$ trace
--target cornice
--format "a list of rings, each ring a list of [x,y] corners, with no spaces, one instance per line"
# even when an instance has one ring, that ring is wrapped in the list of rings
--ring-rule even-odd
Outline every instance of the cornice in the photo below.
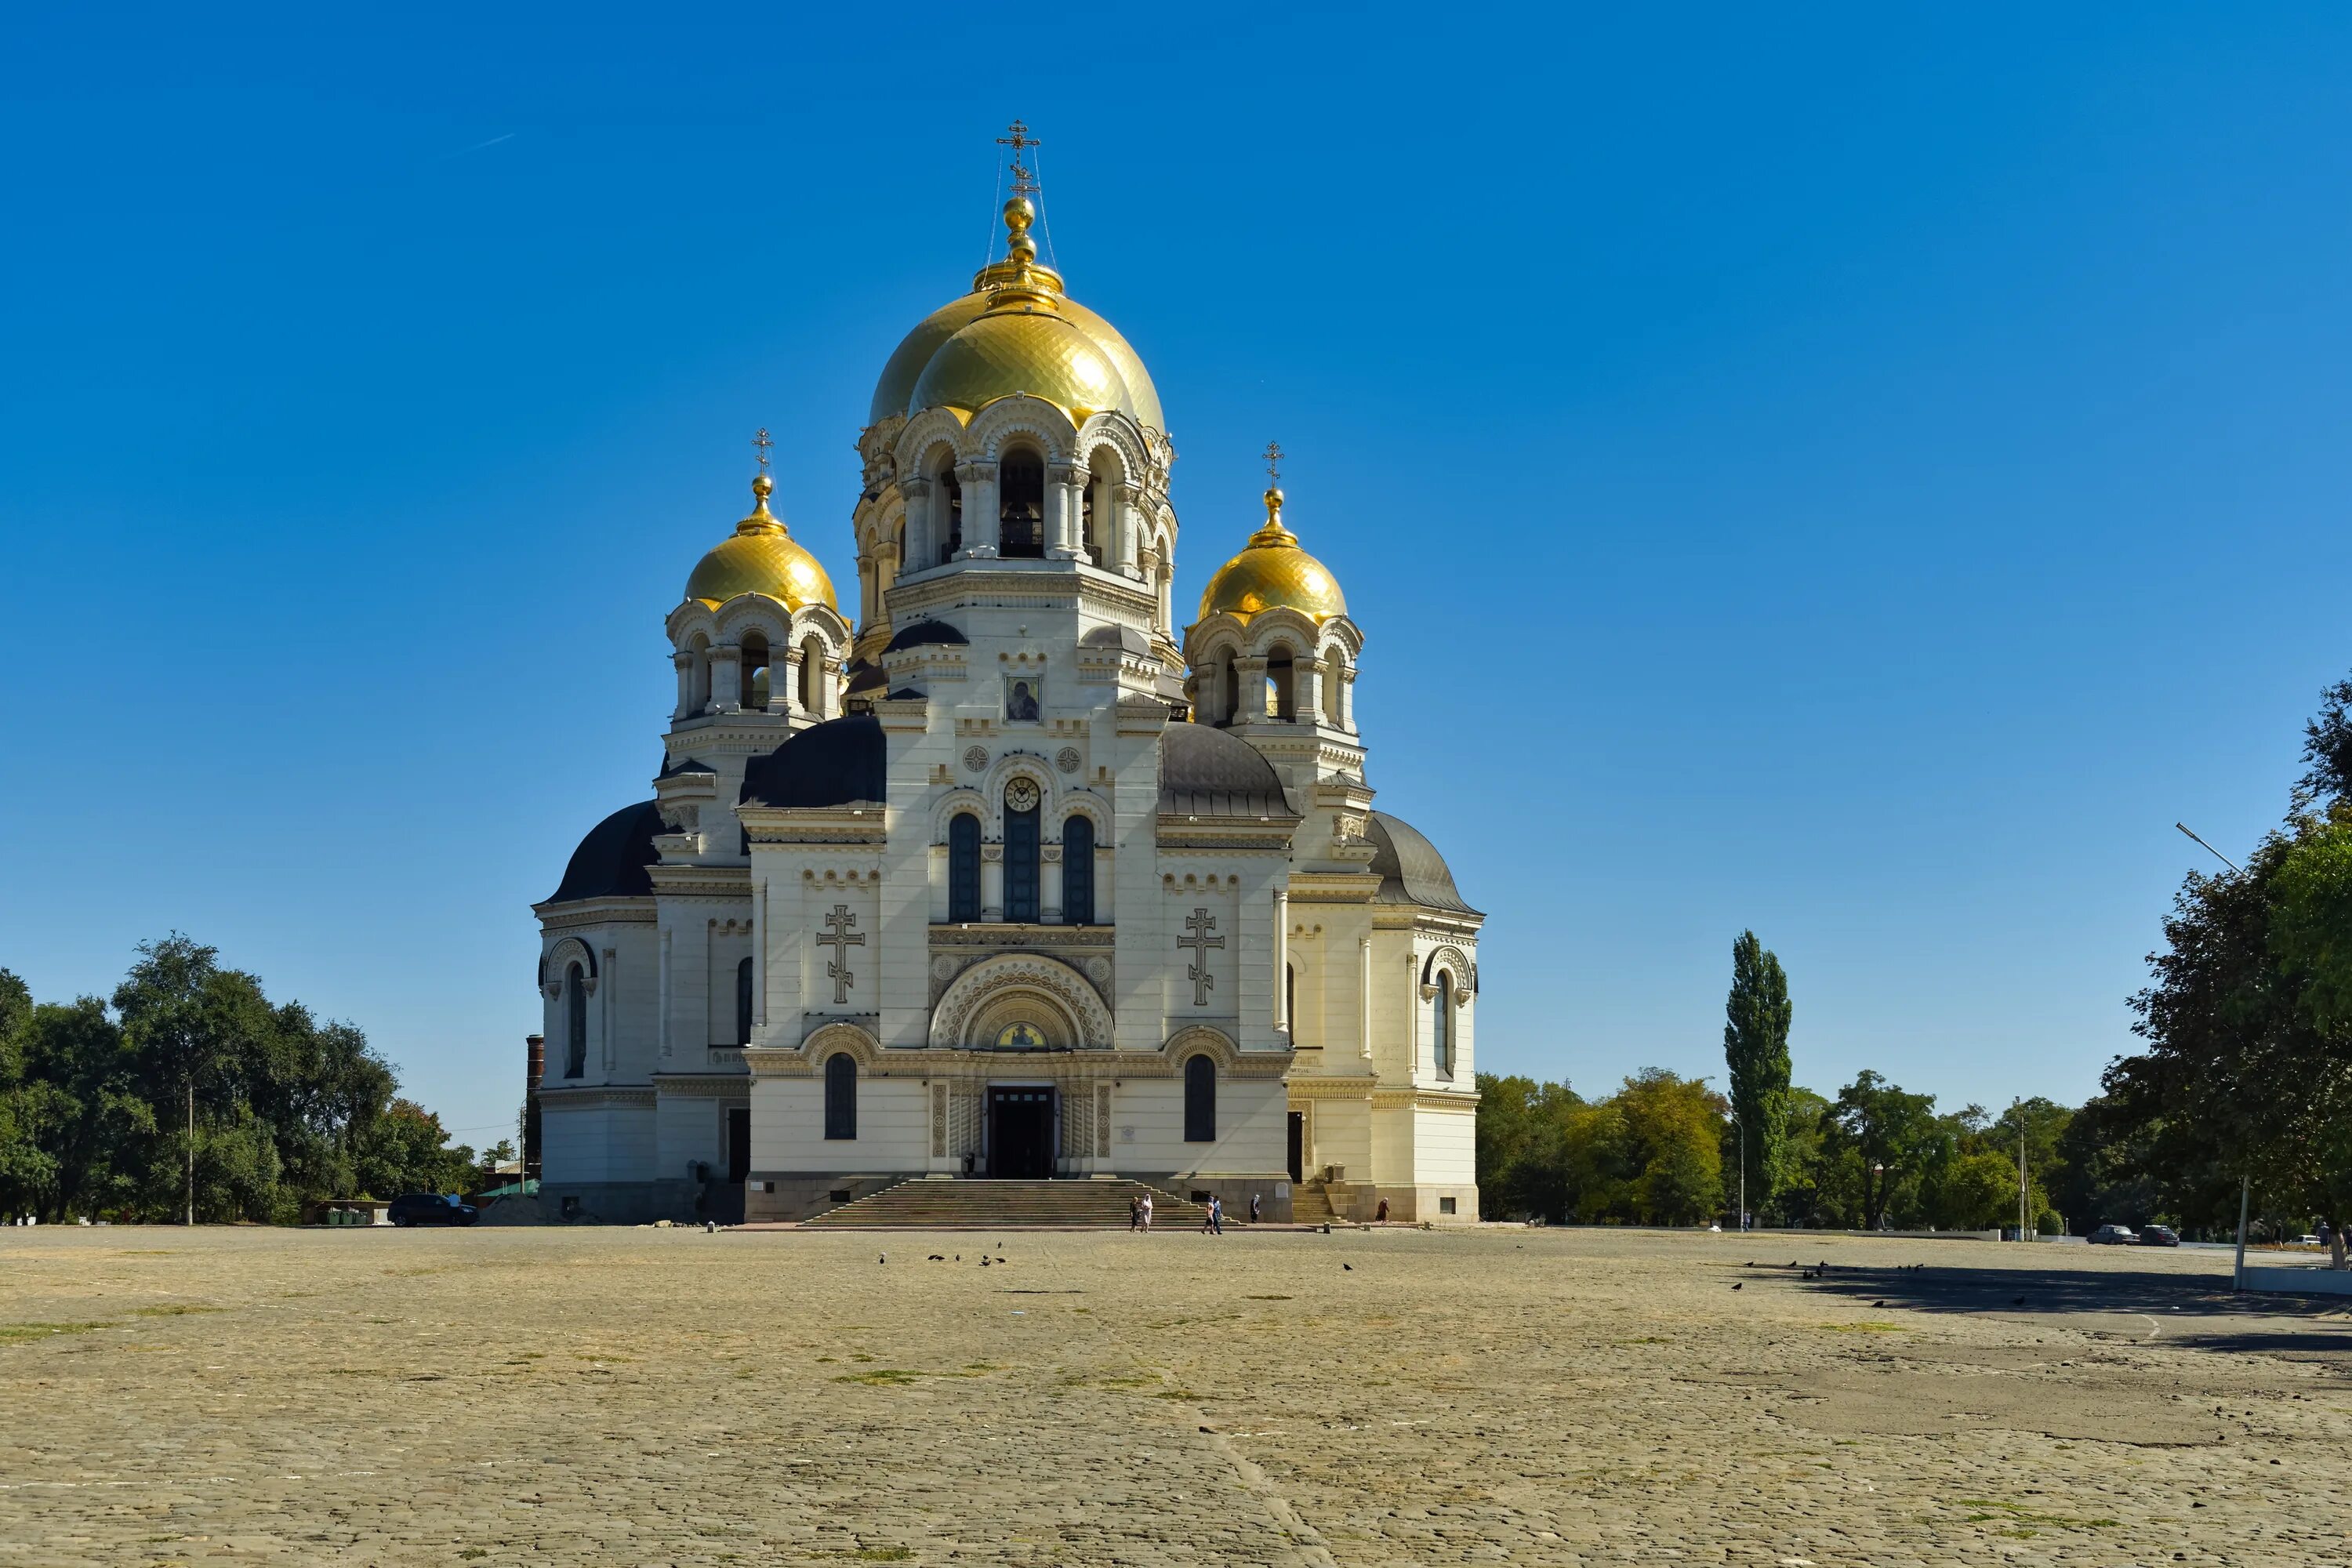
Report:
[[[533,904],[531,908],[541,922],[543,931],[571,931],[588,926],[606,924],[652,923],[658,920],[655,899],[642,896],[626,898],[614,897]]]
[[[1072,1050],[980,1050],[925,1046],[883,1047],[872,1067],[861,1068],[860,1077],[907,1079],[1000,1077],[1016,1073],[1045,1078],[1081,1077],[1090,1080],[1129,1078],[1147,1079],[1181,1078],[1182,1060],[1164,1050],[1139,1051],[1113,1048],[1083,1048]],[[819,1069],[812,1055],[801,1047],[745,1047],[744,1058],[753,1079],[816,1077]],[[1252,1081],[1281,1080],[1287,1075],[1293,1057],[1288,1050],[1245,1050],[1234,1053],[1219,1070],[1227,1079]],[[1359,1095],[1372,1085],[1368,1079],[1356,1090]]]
[[[704,897],[744,898],[751,894],[751,869],[749,866],[676,866],[657,865],[648,868],[657,898]]]
[[[1451,1090],[1424,1087],[1375,1089],[1370,1100],[1375,1110],[1412,1108],[1466,1113],[1475,1110],[1482,1096],[1474,1090]]]
[[[656,1089],[651,1086],[548,1087],[543,1082],[538,1093],[541,1108],[603,1104],[651,1107],[656,1101]]]

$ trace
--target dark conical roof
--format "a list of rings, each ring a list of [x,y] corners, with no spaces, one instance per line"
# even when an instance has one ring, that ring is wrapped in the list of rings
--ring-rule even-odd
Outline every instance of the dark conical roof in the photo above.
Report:
[[[795,733],[766,756],[751,760],[738,800],[743,804],[791,808],[824,807],[857,802],[887,800],[887,741],[877,718],[863,713],[829,721]]]
[[[593,828],[573,852],[558,889],[545,902],[562,902],[604,897],[644,897],[653,892],[648,868],[659,859],[652,837],[667,830],[656,802],[648,801],[616,811]]]
[[[1468,914],[1482,914],[1461,898],[1446,862],[1427,837],[1399,818],[1385,813],[1372,812],[1368,818],[1367,836],[1376,847],[1370,868],[1383,879],[1374,899],[1379,902],[1409,903]]]
[[[1160,749],[1160,811],[1162,815],[1296,817],[1280,777],[1271,763],[1251,745],[1222,730],[1190,722],[1171,723],[1162,733]]]

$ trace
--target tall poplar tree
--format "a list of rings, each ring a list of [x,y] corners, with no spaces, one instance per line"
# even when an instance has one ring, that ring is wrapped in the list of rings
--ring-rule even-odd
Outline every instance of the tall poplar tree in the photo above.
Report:
[[[1724,1041],[1734,1111],[1743,1130],[1748,1196],[1751,1208],[1764,1205],[1789,1184],[1787,1138],[1791,1075],[1788,1041],[1793,1015],[1784,972],[1775,954],[1764,949],[1751,930],[1734,942],[1734,976],[1727,999]],[[1727,1185],[1736,1202],[1739,1175],[1736,1168]]]

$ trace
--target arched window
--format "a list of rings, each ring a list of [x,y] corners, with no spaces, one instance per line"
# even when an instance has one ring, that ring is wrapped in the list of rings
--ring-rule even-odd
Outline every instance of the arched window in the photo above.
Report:
[[[961,812],[950,819],[949,833],[949,920],[955,922],[978,921],[982,917],[981,825],[977,816]]]
[[[1295,721],[1297,714],[1295,697],[1296,689],[1293,655],[1287,647],[1277,647],[1268,658],[1266,670],[1265,713],[1267,717],[1284,721]]]
[[[1039,919],[1041,840],[1039,818],[1042,797],[1034,784],[1018,779],[1007,790],[1005,800],[1004,854],[1004,920],[1009,922],[1036,922]],[[1026,800],[1026,806],[1015,806],[1015,799]]]
[[[739,963],[736,974],[736,1021],[735,1042],[739,1047],[751,1044],[753,1016],[755,964],[752,958],[747,956]]]
[[[1042,558],[1044,554],[1044,466],[1041,459],[1029,452],[1006,453],[999,464],[1000,493],[1000,554],[1006,558]]]
[[[1451,1079],[1454,1071],[1454,988],[1451,973],[1441,970],[1437,979],[1433,1040],[1434,1064],[1439,1076]]]
[[[581,965],[575,963],[568,967],[564,984],[566,1053],[564,1077],[575,1079],[584,1076],[586,1055],[587,1010],[584,974]]]
[[[1103,566],[1108,563],[1102,543],[1099,524],[1098,494],[1105,487],[1105,481],[1090,472],[1082,489],[1080,538],[1086,558],[1090,564]]]
[[[824,1071],[825,1140],[830,1141],[855,1141],[856,1137],[856,1062],[847,1052],[838,1052],[827,1059]]]
[[[1229,652],[1220,658],[1221,684],[1218,722],[1221,726],[1232,724],[1239,720],[1239,692],[1237,667]]]
[[[1095,923],[1095,826],[1089,817],[1076,814],[1065,820],[1063,831],[1063,921],[1066,924],[1087,925]]]
[[[1189,1142],[1213,1142],[1216,1139],[1216,1084],[1214,1061],[1207,1055],[1194,1055],[1187,1060],[1184,1070],[1185,1090],[1185,1141]]]
[[[814,716],[822,716],[822,703],[824,660],[824,645],[813,636],[804,639],[801,650],[799,679],[799,703],[803,711]]]

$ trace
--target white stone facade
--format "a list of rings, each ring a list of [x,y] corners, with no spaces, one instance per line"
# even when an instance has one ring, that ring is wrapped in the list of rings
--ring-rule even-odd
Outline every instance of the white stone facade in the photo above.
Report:
[[[683,602],[667,620],[678,690],[652,801],[614,815],[585,839],[541,918],[546,1053],[541,1092],[544,1197],[607,1217],[797,1218],[905,1177],[1120,1173],[1289,1218],[1297,1177],[1349,1216],[1472,1220],[1478,927],[1426,839],[1373,811],[1351,698],[1363,637],[1344,614],[1219,611],[1179,630],[1172,594],[1178,522],[1166,496],[1174,452],[1133,352],[1024,256],[1016,249],[894,355],[860,446],[858,626],[779,586]],[[1123,393],[1091,411],[1052,384],[982,395],[959,391],[940,349],[919,384],[906,368],[959,321],[1012,335],[1062,331],[1100,349]],[[899,407],[902,384],[980,404]],[[1285,672],[1280,700],[1257,701],[1271,667]]]

